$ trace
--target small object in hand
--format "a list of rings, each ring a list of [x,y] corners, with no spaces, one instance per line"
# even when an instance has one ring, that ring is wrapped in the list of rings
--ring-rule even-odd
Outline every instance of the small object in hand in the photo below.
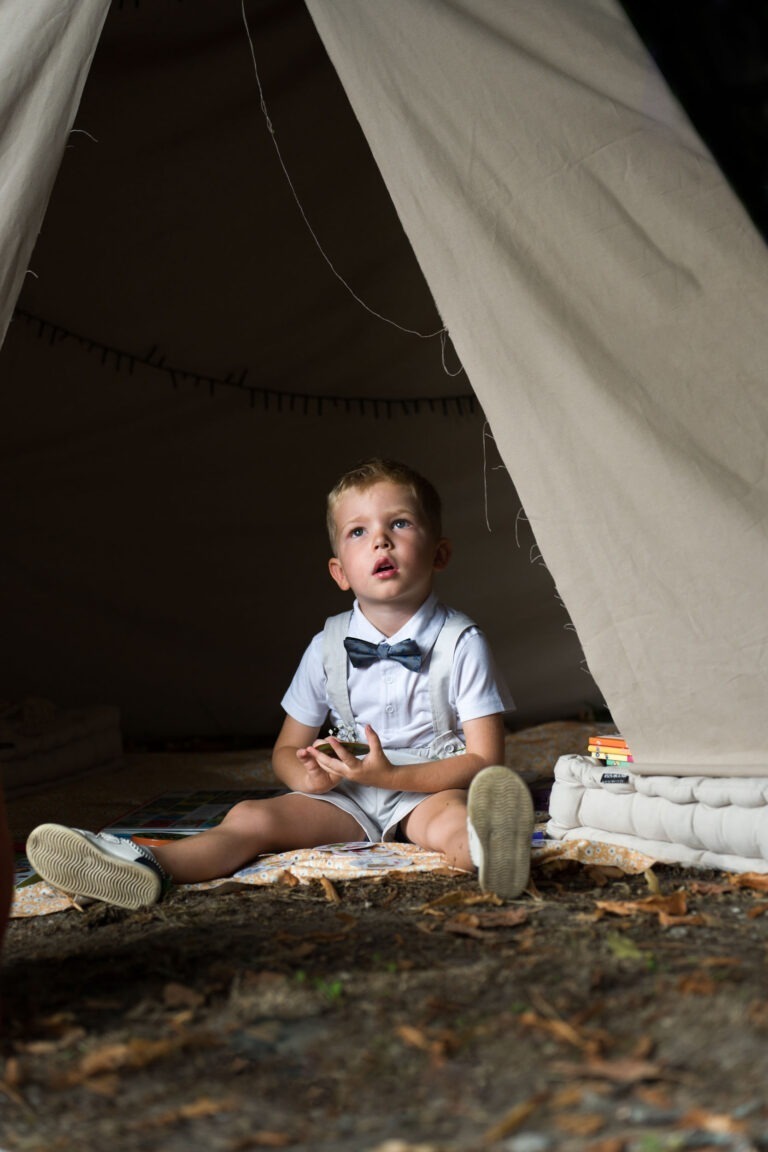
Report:
[[[353,741],[339,741],[343,747],[355,756],[361,756],[367,754],[370,750],[369,746],[364,743]],[[327,755],[334,756],[337,755],[332,747],[328,742],[317,746],[317,750],[322,752]]]

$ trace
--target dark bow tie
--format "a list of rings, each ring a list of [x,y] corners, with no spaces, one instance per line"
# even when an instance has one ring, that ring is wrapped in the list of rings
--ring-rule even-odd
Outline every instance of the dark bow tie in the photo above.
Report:
[[[379,660],[388,659],[394,660],[413,671],[419,671],[421,664],[421,656],[419,648],[415,641],[408,639],[391,646],[385,642],[377,644],[353,637],[345,637],[344,646],[354,667],[367,667]]]

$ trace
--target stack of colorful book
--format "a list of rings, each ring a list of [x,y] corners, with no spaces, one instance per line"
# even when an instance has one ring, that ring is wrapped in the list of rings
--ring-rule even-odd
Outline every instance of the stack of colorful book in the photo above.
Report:
[[[589,754],[608,766],[622,766],[634,761],[626,741],[620,735],[600,736],[589,737],[588,748]]]

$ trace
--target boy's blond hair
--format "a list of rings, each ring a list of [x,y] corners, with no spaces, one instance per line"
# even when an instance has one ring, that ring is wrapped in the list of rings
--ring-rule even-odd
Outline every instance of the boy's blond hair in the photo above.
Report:
[[[327,497],[327,527],[332,550],[335,554],[337,544],[335,516],[336,507],[341,497],[352,489],[365,490],[380,482],[390,482],[406,487],[414,498],[436,540],[442,538],[442,511],[440,497],[433,485],[425,478],[409,466],[396,461],[380,458],[372,458],[357,465],[342,475]]]

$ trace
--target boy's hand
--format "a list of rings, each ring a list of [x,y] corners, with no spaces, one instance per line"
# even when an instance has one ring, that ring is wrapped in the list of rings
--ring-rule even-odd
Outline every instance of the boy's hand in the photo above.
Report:
[[[342,777],[341,773],[330,770],[320,763],[314,747],[298,749],[296,754],[306,772],[306,780],[300,790],[312,794],[323,794],[332,790],[338,783]],[[323,758],[333,763],[333,759],[329,757]]]
[[[332,736],[316,742],[314,747],[305,751],[312,753],[319,767],[329,773],[370,786],[396,789],[395,768],[384,754],[378,734],[367,724],[365,730],[370,751],[361,759],[356,758],[342,743]],[[335,752],[335,756],[330,756],[317,748],[318,744],[329,744]]]

